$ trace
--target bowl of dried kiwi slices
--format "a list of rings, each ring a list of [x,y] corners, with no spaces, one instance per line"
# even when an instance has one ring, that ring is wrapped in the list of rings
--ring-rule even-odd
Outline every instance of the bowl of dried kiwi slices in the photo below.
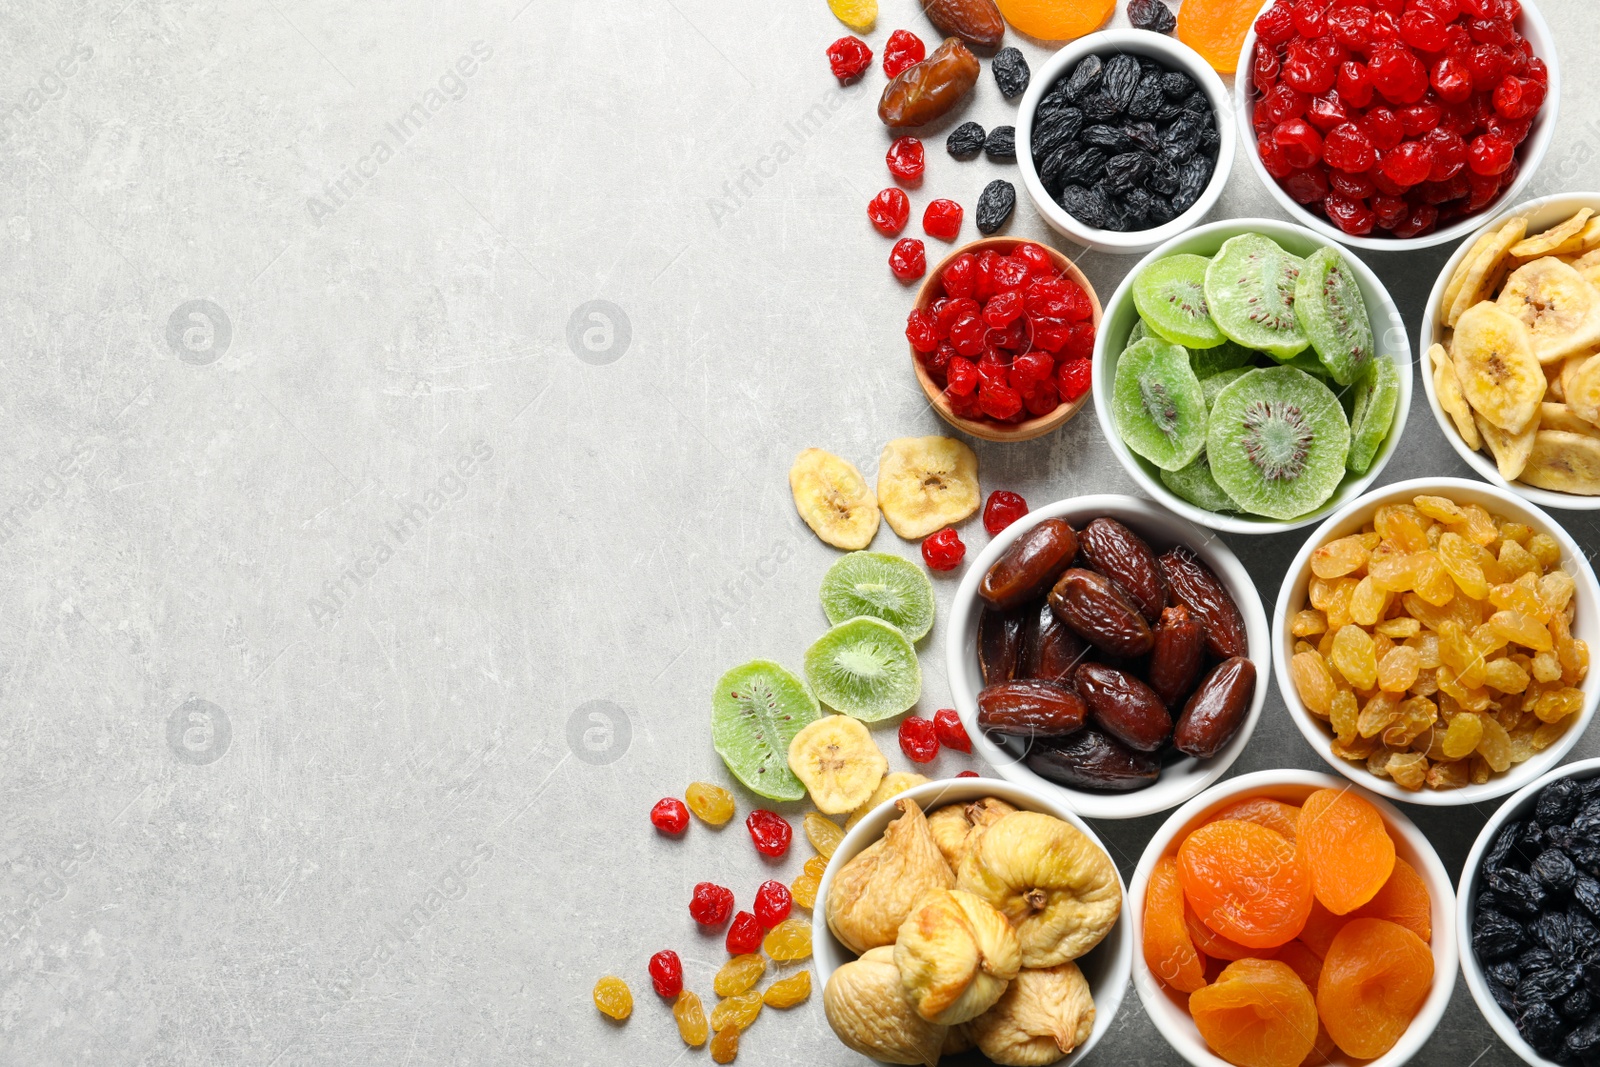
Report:
[[[1412,392],[1411,351],[1400,312],[1379,278],[1349,251],[1329,244],[1305,227],[1268,219],[1238,219],[1201,226],[1154,249],[1123,281],[1106,306],[1096,342],[1092,374],[1098,419],[1115,455],[1144,491],[1187,520],[1231,533],[1269,534],[1310,525],[1361,495],[1387,466],[1403,432]]]

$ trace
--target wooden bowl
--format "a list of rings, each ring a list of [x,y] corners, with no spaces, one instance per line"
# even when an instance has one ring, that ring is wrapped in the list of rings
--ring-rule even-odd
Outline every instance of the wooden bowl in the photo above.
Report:
[[[1087,390],[1074,401],[1062,403],[1051,413],[1012,424],[1000,424],[963,418],[952,411],[942,390],[926,371],[914,348],[910,348],[913,369],[930,405],[948,423],[963,432],[980,439],[999,442],[1019,442],[1039,437],[1056,429],[1071,419],[1089,400],[1093,390]],[[918,292],[915,308],[926,309],[942,292],[942,272],[957,256],[967,253],[978,254],[988,249],[1007,256],[1019,245],[1031,243],[1045,249],[1058,271],[1081,287],[1087,295],[1092,307],[1092,321],[1098,333],[1101,324],[1102,308],[1095,290],[1081,270],[1060,251],[1044,243],[1015,237],[987,237],[967,244],[950,252],[925,277]]]

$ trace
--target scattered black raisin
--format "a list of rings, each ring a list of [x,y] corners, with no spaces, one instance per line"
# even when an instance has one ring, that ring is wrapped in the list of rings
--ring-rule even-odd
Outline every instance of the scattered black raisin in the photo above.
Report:
[[[1113,153],[1124,151],[1130,146],[1131,142],[1127,134],[1120,128],[1104,124],[1097,124],[1084,127],[1078,137],[1083,143],[1105,149]]]
[[[1080,61],[1065,84],[1064,95],[1067,101],[1076,104],[1081,103],[1090,92],[1098,88],[1103,78],[1105,63],[1098,55],[1090,54]]]
[[[1026,89],[1030,79],[1030,70],[1025,58],[1017,48],[1008,46],[997,52],[991,63],[991,70],[998,86],[1004,97],[1008,99],[1014,98]]]
[[[947,136],[946,143],[947,153],[958,159],[969,159],[974,157],[985,147],[986,135],[982,126],[976,122],[969,121],[958,126]]]
[[[1162,77],[1162,89],[1165,96],[1176,101],[1181,101],[1197,90],[1194,82],[1186,73],[1179,71],[1166,72]]]
[[[1138,60],[1133,56],[1123,53],[1118,53],[1105,62],[1103,79],[1104,83],[1103,92],[1114,101],[1118,112],[1125,111],[1130,103],[1142,77],[1143,70]]]
[[[1015,131],[1013,126],[997,126],[990,131],[984,146],[985,155],[993,162],[1014,162],[1016,158]]]
[[[984,189],[978,201],[976,212],[976,225],[980,233],[986,235],[994,233],[1005,224],[1013,212],[1015,205],[1015,190],[1012,184],[1003,180],[996,180],[989,183]]]
[[[1573,888],[1579,874],[1570,859],[1558,848],[1551,847],[1542,852],[1531,866],[1531,873],[1552,892],[1565,893]]]
[[[1080,185],[1069,185],[1062,190],[1060,202],[1064,210],[1087,226],[1110,230],[1115,224],[1116,220],[1104,195],[1098,188],[1086,188]]]
[[[1162,0],[1129,0],[1127,11],[1130,21],[1135,28],[1142,29],[1169,35],[1176,27],[1176,17]]]
[[[1534,814],[1535,821],[1540,825],[1547,828],[1557,824],[1567,822],[1577,810],[1583,798],[1582,786],[1572,778],[1560,778],[1542,790],[1535,805]]]

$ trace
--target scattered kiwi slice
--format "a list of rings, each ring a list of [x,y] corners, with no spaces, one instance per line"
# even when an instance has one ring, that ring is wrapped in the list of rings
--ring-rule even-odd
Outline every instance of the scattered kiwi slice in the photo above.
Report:
[[[1325,503],[1343,479],[1351,437],[1345,413],[1334,393],[1317,378],[1293,367],[1257,368],[1229,383],[1217,397],[1209,417],[1206,447],[1213,475],[1220,488],[1246,512],[1273,519],[1288,520],[1307,514]]]
[[[821,701],[839,712],[869,722],[901,714],[913,706],[921,693],[921,673],[915,650],[905,634],[891,624],[873,617],[857,617],[834,626],[807,650],[804,661],[805,676]]]
[[[844,555],[829,569],[822,582],[820,595],[825,614],[832,625],[860,616],[872,616],[896,626],[914,643],[926,635],[934,622],[935,602],[931,583],[923,568],[899,556],[885,553],[859,551]]]
[[[730,771],[741,783],[765,798],[780,801],[802,800],[806,794],[805,786],[788,767],[788,747],[793,737],[821,715],[819,704],[803,681],[774,661],[757,660],[730,670],[720,678],[713,695],[712,728],[714,747]]]

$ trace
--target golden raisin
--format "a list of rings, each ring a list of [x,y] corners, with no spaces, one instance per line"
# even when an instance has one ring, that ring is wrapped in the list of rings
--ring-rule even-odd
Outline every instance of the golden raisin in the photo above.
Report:
[[[1369,550],[1360,537],[1351,536],[1336,539],[1316,549],[1311,556],[1312,571],[1318,577],[1326,579],[1338,578],[1362,569],[1367,563]]]
[[[740,1027],[730,1026],[716,1032],[709,1045],[710,1056],[715,1064],[728,1064],[734,1062],[737,1057],[740,1040]]]
[[[1413,697],[1401,702],[1394,719],[1382,734],[1383,743],[1392,749],[1405,749],[1437,721],[1438,711],[1434,702],[1424,697]]]
[[[811,955],[811,925],[806,921],[795,917],[785,920],[768,933],[763,942],[763,947],[767,954],[775,960],[782,961],[805,959]]]
[[[1533,747],[1536,752],[1545,750],[1562,735],[1573,720],[1569,718],[1556,723],[1550,723],[1542,724],[1535,729],[1533,736]]]
[[[757,952],[732,957],[719,970],[714,979],[713,986],[714,992],[720,997],[730,997],[745,992],[753,987],[765,973],[767,965],[763,956]]]
[[[1330,724],[1338,738],[1348,745],[1359,735],[1359,715],[1355,694],[1349,689],[1339,689],[1333,699],[1330,710]]]
[[[1487,716],[1478,716],[1484,727],[1477,751],[1487,763],[1490,769],[1497,773],[1505,771],[1511,764],[1511,746],[1509,734],[1499,722]]]
[[[1493,543],[1499,537],[1499,532],[1490,516],[1481,506],[1474,504],[1463,505],[1462,510],[1466,518],[1462,531],[1469,541],[1486,546]]]
[[[774,982],[767,989],[764,995],[764,1000],[767,1006],[776,1009],[788,1009],[806,1000],[811,993],[811,977],[809,971],[803,970],[788,977]]]
[[[1392,594],[1379,589],[1370,576],[1361,579],[1353,591],[1350,599],[1348,608],[1350,617],[1353,622],[1362,626],[1373,626],[1382,620],[1388,608]]]
[[[1534,534],[1532,527],[1522,523],[1510,520],[1501,523],[1499,529],[1501,539],[1515,541],[1525,548]]]
[[[844,831],[837,823],[818,812],[808,812],[804,817],[803,826],[806,837],[818,854],[825,860],[831,858],[838,845],[843,839]]]
[[[597,980],[592,993],[594,1003],[599,1011],[617,1021],[626,1020],[631,1015],[633,1004],[631,993],[626,983],[618,977],[607,975]]]
[[[1526,547],[1542,569],[1547,570],[1554,567],[1561,561],[1561,550],[1558,542],[1548,534],[1542,533],[1535,533],[1528,542]]]
[[[1421,623],[1417,620],[1407,616],[1380,621],[1374,628],[1375,632],[1383,634],[1393,639],[1404,640],[1418,635],[1422,629]]]
[[[679,994],[672,1010],[682,1040],[690,1047],[699,1047],[705,1043],[709,1032],[707,1020],[699,997],[691,991],[685,990]]]
[[[1444,497],[1421,495],[1413,499],[1413,504],[1421,514],[1448,525],[1463,523],[1466,519],[1466,515],[1454,502]]]
[[[719,1031],[732,1027],[742,1030],[748,1029],[759,1015],[764,1003],[762,993],[752,990],[720,1001],[713,1010],[710,1017],[710,1025],[713,1030]]]
[[[815,877],[820,880],[825,872],[827,864],[827,860],[820,856],[816,856],[807,860],[803,866],[803,873]]]
[[[1536,654],[1532,660],[1531,673],[1534,679],[1542,683],[1559,680],[1562,676],[1563,668],[1558,656],[1554,649]]]
[[[1371,635],[1352,622],[1340,628],[1335,635],[1331,655],[1332,664],[1354,688],[1364,690],[1372,688],[1377,679],[1377,664]]]
[[[1545,651],[1554,648],[1554,642],[1547,628],[1535,619],[1517,611],[1498,611],[1489,620],[1489,626],[1508,640],[1538,651]]]
[[[1536,716],[1542,721],[1548,723],[1557,722],[1583,709],[1584,695],[1582,690],[1574,688],[1564,688],[1551,692],[1547,692],[1541,695],[1534,710]]]
[[[1423,753],[1409,752],[1390,752],[1386,768],[1390,778],[1403,788],[1412,791],[1420,790],[1425,783],[1429,766],[1428,758]]]
[[[1302,609],[1293,616],[1290,626],[1290,634],[1296,637],[1305,637],[1318,635],[1327,631],[1327,619],[1321,611],[1314,609]]]
[[[1425,550],[1428,546],[1426,534],[1420,523],[1415,509],[1407,505],[1387,505],[1377,509],[1373,519],[1376,530],[1383,539],[1392,542],[1403,551],[1413,553]]]
[[[1430,765],[1426,777],[1426,784],[1430,789],[1446,789],[1461,788],[1468,783],[1468,765],[1464,760],[1454,762],[1435,762]]]
[[[1478,560],[1476,548],[1459,535],[1448,531],[1441,536],[1437,552],[1439,560],[1463,594],[1474,599],[1484,599],[1489,593],[1489,586]]]
[[[1418,596],[1431,605],[1442,606],[1449,604],[1456,595],[1458,587],[1435,553],[1429,552],[1418,554],[1422,557],[1417,566],[1415,590]]]
[[[694,814],[704,822],[713,826],[720,826],[728,822],[735,813],[735,803],[733,795],[727,790],[714,784],[694,781],[686,790],[685,797],[687,805]]]
[[[1414,647],[1399,645],[1388,650],[1378,664],[1377,679],[1380,688],[1386,691],[1400,693],[1409,690],[1416,680],[1420,672],[1420,655]]]
[[[1542,571],[1539,561],[1532,553],[1515,541],[1503,541],[1497,560],[1513,580],[1526,573],[1532,573],[1536,575]]]
[[[1395,694],[1379,691],[1366,702],[1361,711],[1358,721],[1358,732],[1363,737],[1370,738],[1378,736],[1398,717],[1400,702]]]
[[[1300,699],[1313,714],[1326,719],[1330,714],[1336,689],[1335,683],[1321,655],[1315,652],[1304,652],[1296,655],[1291,659],[1290,672]]]
[[[1482,738],[1484,730],[1483,720],[1476,713],[1464,712],[1455,716],[1450,722],[1444,736],[1443,751],[1446,757],[1454,760],[1463,758],[1475,751]]]
[[[820,883],[820,879],[810,874],[802,873],[790,886],[791,896],[794,903],[808,910],[814,907]]]
[[[1525,691],[1530,681],[1530,676],[1526,670],[1509,657],[1502,657],[1491,661],[1487,664],[1486,684],[1503,693],[1520,693]]]
[[[1544,574],[1538,581],[1538,597],[1545,611],[1543,617],[1546,621],[1555,614],[1564,611],[1575,592],[1576,584],[1572,576],[1565,571],[1557,569]]]

